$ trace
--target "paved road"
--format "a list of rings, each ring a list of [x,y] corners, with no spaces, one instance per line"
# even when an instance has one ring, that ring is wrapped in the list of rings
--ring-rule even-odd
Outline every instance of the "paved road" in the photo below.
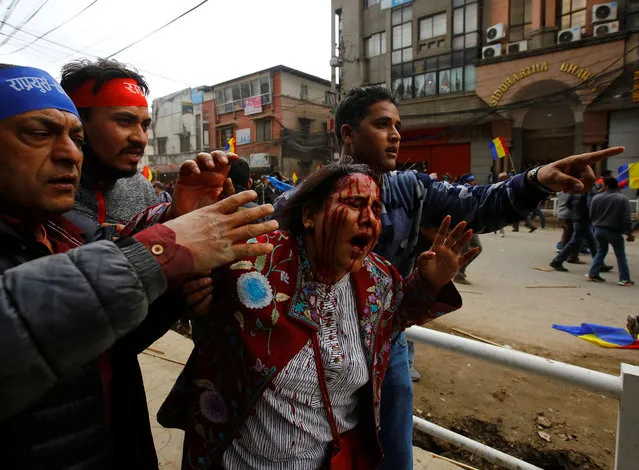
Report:
[[[605,283],[593,283],[583,278],[590,264],[564,264],[571,271],[567,273],[539,271],[533,268],[549,268],[548,264],[555,255],[555,245],[560,235],[560,230],[551,229],[529,233],[526,229],[515,234],[508,227],[504,239],[492,234],[481,235],[484,251],[466,271],[471,285],[457,285],[463,296],[464,306],[460,311],[452,313],[433,323],[439,328],[457,327],[496,339],[505,344],[519,344],[538,345],[551,351],[593,352],[593,347],[599,353],[606,354],[611,352],[591,345],[568,334],[551,329],[553,323],[576,325],[586,322],[623,327],[628,313],[639,314],[639,286],[623,287],[617,285],[618,273],[615,256],[611,252],[605,261],[615,267],[613,271],[602,275],[609,281]],[[631,274],[639,282],[639,242],[626,244]],[[583,261],[591,262],[591,256],[581,255]],[[530,288],[530,286],[557,286],[553,288]],[[636,352],[622,351],[630,357],[636,356]],[[562,288],[558,286],[576,286],[572,288]]]

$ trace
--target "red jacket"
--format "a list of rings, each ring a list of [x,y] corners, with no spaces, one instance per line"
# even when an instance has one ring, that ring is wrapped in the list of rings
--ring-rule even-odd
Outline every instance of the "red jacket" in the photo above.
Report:
[[[238,261],[225,270],[215,291],[220,295],[213,303],[216,307],[208,319],[207,332],[192,354],[185,369],[157,416],[162,425],[186,429],[183,468],[202,469],[218,468],[222,454],[236,436],[264,390],[287,364],[307,343],[318,328],[317,300],[308,281],[312,279],[309,262],[302,244],[285,232],[275,232],[248,242],[272,242],[276,249],[269,255]],[[371,381],[360,396],[360,405],[369,411],[362,411],[360,424],[368,441],[367,447],[381,459],[381,449],[376,435],[379,430],[381,386],[389,359],[392,331],[431,320],[461,307],[461,298],[451,282],[435,295],[415,274],[403,281],[397,270],[381,257],[370,253],[359,272],[351,275]]]

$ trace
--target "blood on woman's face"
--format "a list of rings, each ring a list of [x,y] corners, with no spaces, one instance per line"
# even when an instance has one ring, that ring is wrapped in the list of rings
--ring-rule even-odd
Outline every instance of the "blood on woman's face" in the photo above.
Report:
[[[329,283],[336,282],[347,273],[359,271],[364,260],[375,244],[381,232],[381,205],[379,187],[370,176],[362,174],[354,174],[341,179],[332,193],[317,213],[305,217],[305,224],[314,227],[313,233],[306,236],[306,242],[316,278],[321,281]]]

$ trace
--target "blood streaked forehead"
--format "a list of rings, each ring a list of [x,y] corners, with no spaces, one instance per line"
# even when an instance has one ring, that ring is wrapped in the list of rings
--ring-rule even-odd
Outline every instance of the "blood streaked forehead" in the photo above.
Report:
[[[352,196],[360,196],[368,199],[372,197],[373,200],[379,200],[380,196],[379,187],[372,177],[359,173],[342,178],[339,182],[334,192],[334,193],[338,198],[342,198]]]

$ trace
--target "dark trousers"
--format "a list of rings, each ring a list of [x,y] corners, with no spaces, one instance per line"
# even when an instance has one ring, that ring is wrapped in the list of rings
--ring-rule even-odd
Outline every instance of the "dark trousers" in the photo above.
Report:
[[[591,251],[591,255],[594,257],[597,251],[597,245],[592,231],[591,224],[579,222],[573,222],[573,233],[568,243],[562,247],[561,252],[557,255],[553,261],[557,263],[562,263],[573,253],[581,247],[584,240]]]

